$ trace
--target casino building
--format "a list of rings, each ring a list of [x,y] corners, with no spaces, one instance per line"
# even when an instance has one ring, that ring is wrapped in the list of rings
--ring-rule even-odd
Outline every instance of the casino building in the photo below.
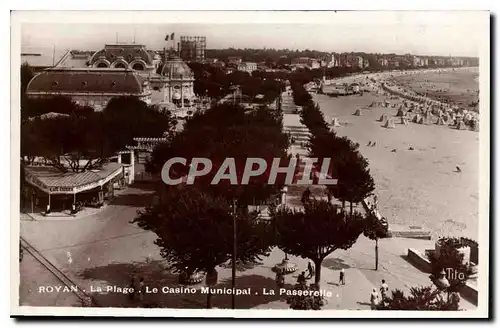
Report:
[[[108,44],[102,49],[95,52],[68,51],[58,62],[55,67],[47,69],[35,76],[28,86],[27,97],[36,98],[58,96],[65,96],[69,97],[79,104],[94,107],[96,111],[101,111],[112,98],[123,96],[135,96],[149,104],[157,104],[161,108],[166,108],[178,112],[194,111],[197,98],[194,93],[194,74],[187,64],[181,59],[173,49],[165,50],[161,53],[154,52],[139,44]]]

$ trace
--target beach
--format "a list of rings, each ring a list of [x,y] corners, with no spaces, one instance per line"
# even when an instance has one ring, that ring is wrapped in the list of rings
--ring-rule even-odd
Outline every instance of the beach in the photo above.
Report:
[[[313,94],[314,101],[318,103],[330,123],[333,117],[339,118],[341,126],[334,129],[339,136],[346,136],[359,143],[362,154],[369,160],[371,172],[375,181],[380,213],[388,219],[389,223],[423,227],[431,231],[433,239],[443,236],[463,236],[478,240],[479,154],[479,133],[467,130],[457,130],[446,125],[400,124],[400,118],[396,116],[401,100],[391,100],[395,107],[369,106],[373,103],[382,102],[389,97],[373,92],[336,98],[325,95]],[[395,129],[382,128],[383,122],[377,121],[383,113],[394,119]],[[361,109],[361,116],[353,115],[357,109]],[[367,146],[370,141],[377,144],[373,147]],[[456,170],[457,165],[462,172]]]

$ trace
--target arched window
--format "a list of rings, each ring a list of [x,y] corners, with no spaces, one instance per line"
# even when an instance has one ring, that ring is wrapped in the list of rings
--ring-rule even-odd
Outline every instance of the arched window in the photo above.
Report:
[[[126,65],[124,63],[120,62],[118,64],[117,62],[114,66],[114,68],[126,68]]]
[[[105,68],[109,66],[104,62],[101,62],[97,64],[97,67],[100,68]]]
[[[133,69],[139,71],[145,70],[144,69],[144,68],[143,64],[139,63],[135,63],[132,68]]]

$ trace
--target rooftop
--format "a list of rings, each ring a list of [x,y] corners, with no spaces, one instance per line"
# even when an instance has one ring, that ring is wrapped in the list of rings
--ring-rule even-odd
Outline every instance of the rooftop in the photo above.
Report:
[[[34,184],[35,184],[43,189],[60,187],[58,188],[71,188],[82,187],[99,182],[115,174],[122,168],[122,164],[114,163],[104,164],[101,170],[93,170],[79,173],[71,172],[62,173],[59,169],[49,166],[29,166],[25,168],[26,174],[26,178],[28,181],[32,180]]]
[[[105,93],[128,94],[143,94],[146,81],[133,71],[128,69],[90,68],[79,68],[57,67],[55,68],[47,69],[35,76],[28,85],[27,90],[27,94],[40,92],[53,93]]]

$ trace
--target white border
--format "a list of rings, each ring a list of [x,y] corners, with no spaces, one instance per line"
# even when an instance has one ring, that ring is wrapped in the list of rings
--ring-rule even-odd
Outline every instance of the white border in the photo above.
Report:
[[[11,102],[14,106],[11,115],[11,146],[11,208],[13,212],[10,231],[11,245],[11,314],[36,315],[50,314],[55,315],[122,316],[240,317],[252,318],[263,317],[298,318],[332,318],[341,317],[376,318],[433,317],[447,318],[470,317],[483,317],[487,314],[488,298],[488,287],[487,283],[488,269],[489,247],[480,247],[481,263],[478,282],[480,298],[477,311],[449,312],[429,312],[411,311],[407,312],[330,310],[314,311],[268,310],[229,310],[153,309],[118,308],[102,309],[97,313],[95,308],[17,307],[19,291],[17,287],[19,282],[18,249],[19,222],[16,218],[19,199],[19,167],[17,159],[19,158],[19,111],[14,109],[19,107],[19,91],[20,37],[19,29],[21,22],[39,22],[62,23],[66,22],[105,23],[112,21],[118,23],[142,22],[153,23],[214,23],[287,23],[343,24],[347,21],[332,20],[330,13],[318,12],[312,17],[301,12],[167,12],[108,12],[99,14],[95,12],[76,12],[55,13],[26,12],[21,15],[15,12],[12,16],[11,65]],[[486,245],[488,240],[489,196],[488,188],[490,175],[489,164],[489,44],[489,17],[485,17],[482,32],[480,76],[480,103],[481,107],[480,158],[481,172],[479,245]],[[408,19],[427,19],[434,20],[440,18],[426,11],[404,16]],[[364,17],[357,22],[367,24],[376,22],[366,13],[355,13]],[[401,13],[390,13],[383,19],[401,19]],[[268,5],[259,9],[274,9]],[[395,8],[394,3],[385,8]],[[125,4],[121,9],[127,9]],[[217,5],[209,4],[212,8]]]

